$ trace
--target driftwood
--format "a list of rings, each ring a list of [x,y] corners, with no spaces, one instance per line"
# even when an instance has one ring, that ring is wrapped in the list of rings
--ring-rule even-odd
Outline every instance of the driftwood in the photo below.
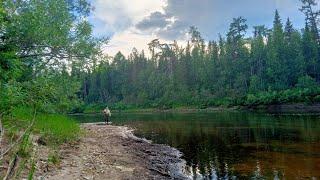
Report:
[[[15,167],[17,163],[17,160],[18,158],[16,154],[12,160],[11,160],[6,173],[5,177],[2,179],[5,180],[9,179],[9,178],[11,175],[12,171]]]
[[[34,124],[36,115],[36,111],[34,111],[34,113],[32,121],[25,131],[22,133],[15,143],[11,144],[5,151],[1,152],[0,156],[0,160],[2,160],[4,156],[8,153],[15,147],[19,144],[25,135],[30,131]]]

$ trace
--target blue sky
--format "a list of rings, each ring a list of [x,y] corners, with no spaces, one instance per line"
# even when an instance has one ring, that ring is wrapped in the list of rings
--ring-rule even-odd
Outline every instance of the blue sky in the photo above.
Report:
[[[283,23],[289,17],[297,29],[303,28],[304,24],[304,15],[298,10],[301,4],[299,0],[91,0],[94,10],[90,18],[91,23],[94,25],[94,36],[108,36],[111,40],[109,44],[105,49],[105,53],[113,56],[116,52],[121,51],[127,56],[135,46],[138,50],[147,49],[147,43],[156,38],[158,38],[165,42],[169,42],[176,40],[181,44],[185,43],[188,37],[186,33],[187,29],[191,26],[196,26],[200,31],[206,40],[212,40],[216,39],[219,33],[225,35],[232,18],[241,16],[247,19],[247,24],[249,25],[248,34],[252,32],[252,26],[259,25],[265,25],[271,28],[275,9],[279,10]]]

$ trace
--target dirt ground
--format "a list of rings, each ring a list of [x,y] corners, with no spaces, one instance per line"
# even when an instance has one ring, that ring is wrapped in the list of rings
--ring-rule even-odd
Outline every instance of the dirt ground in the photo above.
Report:
[[[38,160],[36,167],[37,169],[36,179],[65,180],[110,180],[135,179],[139,180],[146,179],[187,179],[183,172],[185,162],[180,158],[181,154],[176,150],[168,146],[153,144],[145,140],[135,137],[129,129],[125,127],[114,126],[99,124],[86,124],[81,126],[85,130],[85,134],[78,144],[66,147],[60,152],[62,159],[58,168],[49,167],[45,161]]]

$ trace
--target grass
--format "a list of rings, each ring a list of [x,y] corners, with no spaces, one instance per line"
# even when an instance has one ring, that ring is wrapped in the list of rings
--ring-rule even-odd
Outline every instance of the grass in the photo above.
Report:
[[[34,136],[39,136],[37,142],[47,146],[53,153],[48,154],[48,162],[55,164],[59,164],[60,158],[58,153],[60,148],[62,144],[74,143],[78,140],[81,134],[80,127],[78,123],[72,119],[64,115],[55,114],[37,113],[34,124],[31,130],[26,133],[22,138],[21,142],[7,154],[5,158],[8,160],[12,159],[12,157],[19,157],[19,164],[15,174],[15,179],[19,179],[22,172],[28,170],[28,179],[32,179],[36,169],[34,161],[33,156],[36,156],[33,151],[33,145],[32,141]],[[4,117],[3,119],[3,123],[5,130],[5,134],[7,143],[11,144],[16,142],[20,136],[26,129],[29,126],[33,119],[33,112],[30,108],[24,107],[20,107],[14,109],[11,114]],[[0,174],[0,180],[2,175]]]
[[[34,131],[35,131],[43,135],[43,136],[47,142],[54,143],[59,145],[60,144],[66,143],[74,141],[78,139],[80,134],[80,128],[78,123],[77,123],[73,120],[65,116],[61,115],[55,115],[41,114],[37,116]]]
[[[55,146],[70,142],[75,141],[79,138],[80,134],[80,127],[78,123],[72,119],[64,115],[54,114],[50,114],[38,113],[36,117],[35,123],[33,129],[33,133],[40,135],[40,139],[43,143],[48,145]],[[14,121],[12,124],[17,127],[16,123],[20,121],[19,126],[27,126],[32,120],[32,113],[31,109],[23,107],[19,107],[21,108],[17,108],[12,112]]]

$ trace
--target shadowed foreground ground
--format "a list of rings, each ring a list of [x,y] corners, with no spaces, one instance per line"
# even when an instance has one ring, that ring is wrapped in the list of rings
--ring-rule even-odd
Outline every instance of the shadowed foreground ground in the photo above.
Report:
[[[180,159],[180,153],[176,150],[167,146],[152,144],[146,141],[133,136],[131,131],[126,127],[108,126],[100,124],[86,124],[81,127],[85,130],[85,134],[78,144],[72,147],[65,147],[61,154],[63,158],[58,169],[47,169],[49,167],[39,161],[36,166],[39,170],[36,179],[42,179],[40,178],[57,180],[80,179],[96,179],[94,180],[116,179],[186,179],[182,172],[185,162]]]

